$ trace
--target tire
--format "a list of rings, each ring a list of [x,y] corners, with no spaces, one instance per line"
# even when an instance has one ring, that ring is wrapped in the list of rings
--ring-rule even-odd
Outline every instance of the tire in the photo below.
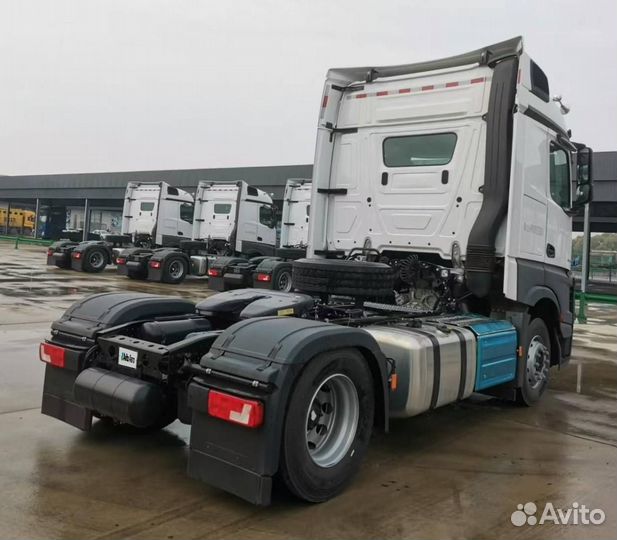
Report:
[[[539,401],[547,388],[549,383],[551,348],[550,336],[546,325],[543,320],[539,318],[534,318],[527,327],[524,343],[523,342],[525,358],[524,374],[522,385],[517,392],[517,400],[521,405],[530,406]]]
[[[104,249],[98,248],[92,248],[85,251],[83,255],[84,259],[82,265],[83,271],[91,273],[97,273],[102,272],[105,268],[107,264],[107,254]]]
[[[301,259],[293,262],[293,289],[307,293],[332,294],[368,298],[380,298],[392,296],[394,283],[394,271],[388,264],[351,260]]]
[[[188,270],[188,265],[186,260],[181,257],[170,257],[165,261],[162,276],[162,282],[172,284],[177,284],[182,282],[186,277]]]
[[[291,266],[285,266],[285,267],[275,270],[272,277],[272,289],[275,290],[285,292],[290,292],[293,290],[292,281],[292,270]]]
[[[370,440],[373,424],[375,400],[373,382],[369,366],[360,352],[354,349],[340,349],[319,354],[304,368],[292,392],[285,420],[282,439],[280,476],[288,489],[298,497],[310,502],[323,502],[339,494],[356,474],[362,462]],[[325,419],[330,425],[330,431],[321,432],[319,427]],[[329,416],[325,407],[328,403],[331,407]],[[320,391],[325,387],[329,388],[329,392]],[[327,399],[333,395],[338,399]],[[312,415],[317,412],[317,419]]]

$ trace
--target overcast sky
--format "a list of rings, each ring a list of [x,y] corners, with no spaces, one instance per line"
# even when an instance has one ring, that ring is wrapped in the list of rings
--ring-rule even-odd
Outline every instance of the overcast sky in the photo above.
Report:
[[[270,1],[54,0],[1,0],[0,13],[0,174],[27,174],[197,168],[312,163],[317,117],[324,75],[329,67],[413,62],[457,54],[521,34],[527,50],[548,75],[552,94],[561,93],[572,108],[567,120],[575,138],[599,150],[617,150],[617,1],[509,1],[287,0]]]

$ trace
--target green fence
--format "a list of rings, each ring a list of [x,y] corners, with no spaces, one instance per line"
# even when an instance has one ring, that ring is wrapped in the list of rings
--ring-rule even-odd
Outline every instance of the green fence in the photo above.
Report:
[[[45,246],[50,246],[54,241],[50,240],[35,239],[31,237],[19,237],[12,236],[0,235],[0,241],[9,242],[15,243],[14,244],[15,249],[18,249],[20,244],[28,245]]]

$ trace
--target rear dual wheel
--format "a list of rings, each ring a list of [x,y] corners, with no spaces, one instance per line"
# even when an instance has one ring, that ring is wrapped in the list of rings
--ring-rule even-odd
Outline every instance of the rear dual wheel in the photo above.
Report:
[[[97,273],[103,271],[107,264],[107,256],[106,252],[102,249],[98,248],[93,248],[85,251],[83,255],[84,258],[82,267],[84,271],[93,273]]]
[[[289,490],[300,498],[312,502],[326,501],[341,492],[358,471],[367,449],[373,427],[375,397],[371,372],[362,354],[352,348],[318,354],[304,369],[291,396],[284,428],[281,457],[281,476]]]
[[[162,281],[166,283],[177,284],[184,280],[188,272],[188,265],[186,259],[179,257],[172,257],[165,261],[164,264],[162,276]]]

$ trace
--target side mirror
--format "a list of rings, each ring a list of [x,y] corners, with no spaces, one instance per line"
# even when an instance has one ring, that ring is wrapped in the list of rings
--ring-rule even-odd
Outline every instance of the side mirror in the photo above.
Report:
[[[573,209],[579,209],[592,200],[592,171],[593,151],[589,148],[583,145],[577,145],[578,148],[577,155],[576,169],[577,177],[575,197],[573,201]]]

